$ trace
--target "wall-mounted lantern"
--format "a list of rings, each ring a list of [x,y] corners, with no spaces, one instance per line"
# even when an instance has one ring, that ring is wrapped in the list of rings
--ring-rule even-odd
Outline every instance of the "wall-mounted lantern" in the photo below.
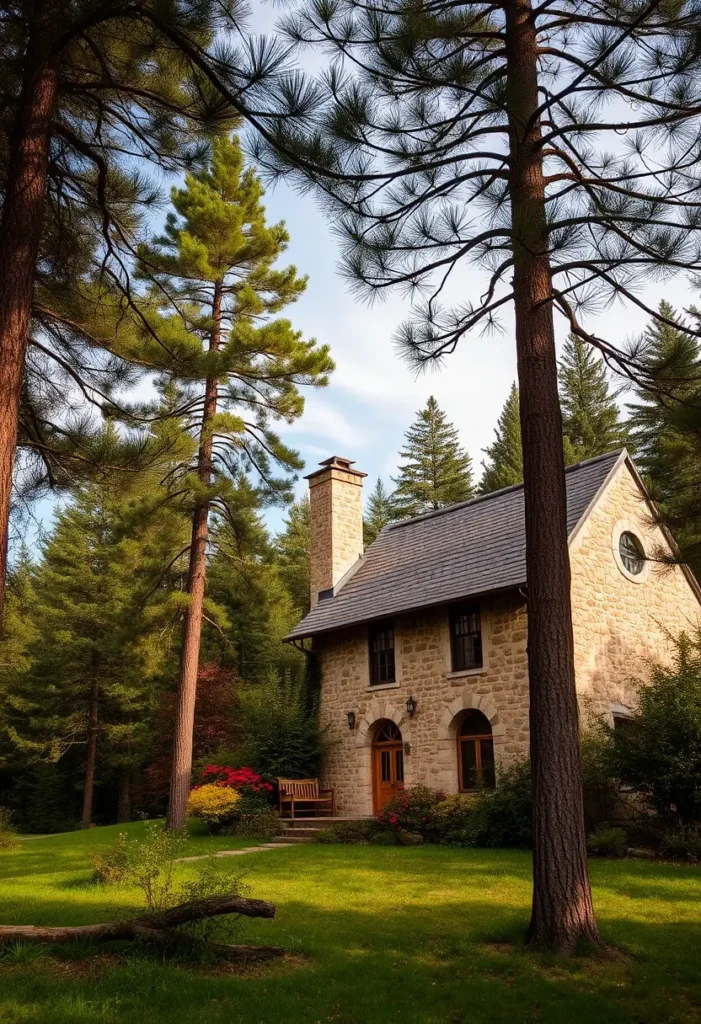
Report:
[[[406,703],[407,712],[410,718],[413,718],[416,710],[417,702],[413,696],[409,696]]]
[[[355,726],[356,716],[354,711],[348,711],[347,716],[348,726],[351,731],[354,730]]]

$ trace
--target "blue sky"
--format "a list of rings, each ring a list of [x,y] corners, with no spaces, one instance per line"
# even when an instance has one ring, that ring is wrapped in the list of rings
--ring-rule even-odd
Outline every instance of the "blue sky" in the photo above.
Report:
[[[287,262],[294,262],[300,273],[309,275],[309,286],[303,297],[286,311],[297,330],[330,345],[337,368],[328,389],[307,392],[305,415],[293,425],[282,429],[286,440],[301,452],[310,473],[322,459],[335,454],[354,459],[358,469],[368,473],[367,491],[379,475],[386,480],[396,471],[397,455],[404,433],[431,393],[458,429],[478,475],[484,447],[491,441],[497,419],[517,371],[511,316],[503,318],[504,333],[464,340],[456,353],[448,358],[441,369],[417,377],[399,358],[392,343],[394,330],[410,311],[409,300],[397,294],[380,304],[369,306],[353,295],[339,273],[337,242],[312,196],[300,196],[284,182],[267,193],[266,202],[270,222],[285,219],[291,236]],[[618,304],[585,324],[618,344],[642,332],[646,319],[636,308]],[[670,282],[644,288],[646,303],[656,305],[663,296],[680,309],[693,301],[693,293],[683,275]],[[484,279],[476,267],[466,268],[453,290],[453,297],[461,299],[482,292]],[[256,31],[272,31],[277,14],[272,4],[258,4],[250,27]],[[272,529],[279,529],[284,512],[272,510],[266,514]],[[36,511],[42,521],[50,520],[52,503],[47,500]],[[562,320],[558,324],[558,345],[564,341],[565,331]],[[301,473],[296,492],[302,494],[306,486]]]

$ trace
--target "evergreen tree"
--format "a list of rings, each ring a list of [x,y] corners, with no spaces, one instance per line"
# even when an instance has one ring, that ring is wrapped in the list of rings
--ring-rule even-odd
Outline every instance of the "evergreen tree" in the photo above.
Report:
[[[638,462],[664,522],[670,527],[681,550],[681,555],[698,575],[701,570],[701,388],[701,346],[697,339],[681,328],[685,323],[668,303],[661,302],[660,313],[668,323],[650,323],[641,342],[641,357],[645,360],[648,376],[655,386],[634,388],[638,401],[629,404],[631,432]],[[701,315],[692,308],[690,312],[700,324]],[[677,330],[672,323],[680,323]]]
[[[558,370],[566,462],[574,463],[625,447],[627,440],[627,430],[620,420],[619,410],[614,397],[611,393],[604,363],[595,354],[590,345],[571,334],[564,347]]]
[[[310,609],[310,591],[311,571],[310,567],[311,547],[311,527],[309,498],[307,494],[291,505],[283,532],[276,539],[275,544],[276,558],[282,580],[290,596],[298,618],[305,616]]]
[[[77,745],[84,750],[82,827],[90,827],[98,765],[113,776],[125,774],[142,760],[149,738],[149,724],[154,698],[152,683],[163,647],[156,642],[154,617],[143,609],[152,587],[154,565],[159,570],[165,562],[166,524],[163,519],[140,539],[124,534],[122,514],[124,497],[94,485],[79,491],[73,502],[59,513],[55,530],[44,546],[42,561],[34,573],[33,639],[28,648],[29,668],[14,680],[7,693],[9,729],[14,746],[27,757],[58,762]],[[170,537],[171,550],[182,539]]]
[[[416,516],[470,498],[473,493],[471,459],[460,446],[457,431],[446,419],[445,415],[432,395],[425,408],[418,413],[416,421],[405,434],[406,445],[400,452],[399,476],[392,479],[396,486],[393,499],[398,518]]]
[[[164,235],[139,251],[142,275],[157,282],[151,292],[153,336],[143,340],[164,377],[181,387],[188,430],[197,441],[196,465],[183,466],[180,487],[189,489],[192,496],[192,530],[181,664],[181,677],[168,822],[173,829],[184,825],[192,762],[192,734],[205,593],[210,509],[228,517],[237,499],[236,481],[242,472],[256,472],[269,501],[289,497],[290,479],[273,477],[275,464],[288,472],[302,467],[299,458],[270,428],[271,419],[294,420],[304,409],[299,385],[324,385],[333,366],[326,347],[302,339],[287,320],[273,316],[302,293],[307,285],[293,266],[278,270],[274,265],[287,248],[289,237],[283,223],[270,226],[266,223],[262,184],[251,168],[246,170],[238,139],[215,141],[210,165],[187,177],[184,188],[172,190],[173,212],[168,215]]]
[[[366,513],[364,517],[364,538],[366,547],[373,543],[381,531],[394,517],[394,506],[392,497],[387,491],[380,477],[378,477],[376,484],[368,499]]]
[[[495,434],[495,441],[484,450],[488,461],[482,461],[483,473],[479,488],[482,494],[523,482],[523,466],[521,428],[519,410],[519,394],[517,385],[514,383],[499,418]]]
[[[84,460],[100,454],[100,445],[91,441],[84,409],[102,405],[113,334],[100,332],[96,316],[74,317],[67,312],[74,283],[99,276],[102,290],[118,295],[124,311],[134,302],[128,276],[139,210],[149,206],[159,191],[143,172],[183,171],[206,150],[208,134],[231,130],[240,117],[239,88],[253,85],[261,71],[274,69],[281,57],[270,47],[236,52],[226,37],[226,29],[239,30],[237,0],[203,0],[197,3],[145,0],[124,4],[93,0],[54,3],[20,0],[4,6],[0,23],[0,198],[0,599],[2,607],[11,485],[16,443],[29,444],[36,457],[33,471],[44,464],[46,481],[53,485],[62,458],[70,453],[73,479]],[[65,423],[79,394],[86,402],[75,423]],[[67,444],[75,430],[77,448]],[[25,362],[29,344],[33,355]]]

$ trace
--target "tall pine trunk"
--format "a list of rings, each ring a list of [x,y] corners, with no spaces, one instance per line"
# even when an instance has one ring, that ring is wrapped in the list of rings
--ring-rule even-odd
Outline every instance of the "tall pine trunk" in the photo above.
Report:
[[[8,170],[0,228],[0,276],[3,286],[0,290],[0,615],[4,602],[8,547],[8,529],[14,461],[18,434],[20,398],[32,308],[35,270],[42,231],[52,119],[57,92],[58,70],[55,62],[47,58],[50,42],[48,3],[38,2],[26,54],[22,86],[10,146]]]
[[[120,824],[129,822],[131,815],[131,776],[129,771],[124,771],[120,774],[118,786],[118,796],[117,823]]]
[[[206,579],[206,554],[208,531],[209,502],[206,497],[197,504],[193,514],[188,580],[189,603],[184,617],[180,678],[175,727],[167,822],[168,829],[182,829],[186,822],[187,802],[191,785],[193,740],[198,670]],[[206,380],[198,460],[198,477],[203,488],[210,487],[212,476],[213,439],[209,430],[210,422],[217,410],[218,381],[212,377]],[[221,345],[222,284],[217,282],[214,288],[212,315],[214,324],[209,347],[210,351],[217,351]]]
[[[92,820],[93,801],[97,756],[98,726],[99,692],[99,685],[96,669],[96,657],[93,655],[93,675],[88,714],[87,751],[83,798],[81,827],[89,830]]]
[[[566,515],[566,495],[553,316],[540,127],[538,116],[537,45],[534,14],[528,0],[511,0],[506,9],[507,84],[510,137],[512,223],[514,231],[514,289],[517,354],[523,453],[528,591],[528,643],[531,756],[533,795],[533,901],[529,937],[531,944],[571,953],[581,939],[598,944],[600,940],[593,909],[586,854],[570,592],[570,571]]]

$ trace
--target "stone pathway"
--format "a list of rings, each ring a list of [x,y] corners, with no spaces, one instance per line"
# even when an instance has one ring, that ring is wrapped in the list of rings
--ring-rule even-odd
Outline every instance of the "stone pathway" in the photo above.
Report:
[[[276,849],[291,849],[293,845],[282,843],[269,843],[256,846],[254,846],[231,850],[221,850],[211,854],[177,858],[177,862],[188,862],[197,861],[214,857],[226,857],[242,855]]]

